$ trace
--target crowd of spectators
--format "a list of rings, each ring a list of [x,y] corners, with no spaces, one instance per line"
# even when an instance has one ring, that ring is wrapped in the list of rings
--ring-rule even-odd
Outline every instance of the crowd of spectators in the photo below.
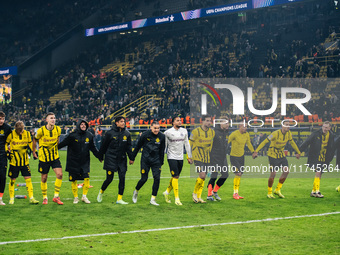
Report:
[[[321,28],[316,27],[312,29],[319,38],[319,45],[297,39],[286,43],[288,47],[277,55],[276,43],[272,40],[267,41],[267,58],[261,63],[259,72],[255,74],[250,73],[255,64],[254,58],[267,32],[260,27],[250,30],[235,28],[231,21],[227,26],[224,18],[217,18],[204,23],[197,21],[197,28],[175,32],[171,34],[167,33],[131,37],[108,43],[90,51],[83,52],[75,59],[62,66],[44,78],[27,82],[29,89],[19,103],[6,105],[4,108],[10,122],[19,119],[24,120],[28,126],[38,126],[45,113],[51,111],[55,112],[58,124],[71,125],[79,118],[85,118],[91,120],[101,119],[100,124],[111,124],[111,114],[144,95],[154,95],[162,99],[159,107],[151,107],[144,112],[140,112],[137,104],[130,106],[133,111],[131,117],[132,123],[139,123],[139,119],[143,118],[147,121],[152,118],[163,119],[178,114],[185,116],[190,115],[190,110],[196,107],[194,100],[190,96],[190,78],[234,78],[263,77],[271,78],[290,77],[305,77],[310,70],[303,70],[304,75],[300,75],[299,66],[304,56],[314,57],[337,53],[337,48],[330,52],[323,52],[321,45],[328,33],[321,34]],[[313,110],[313,114],[317,114],[325,120],[340,115],[336,93],[325,92],[325,87],[320,86],[313,89],[314,99],[308,104]],[[122,75],[111,72],[101,73],[99,70],[108,63],[125,60],[125,53],[134,53],[135,58],[130,60],[134,66],[129,72]],[[53,106],[45,95],[51,95],[68,88],[73,99],[66,101],[59,101]],[[259,94],[264,91],[270,94],[270,84],[258,88],[254,93]],[[255,106],[259,109],[267,109],[271,106],[269,100]],[[340,77],[339,62],[334,68],[334,77]],[[153,57],[147,45],[152,45],[157,55]],[[338,32],[339,27],[331,27],[332,32]],[[292,110],[288,113],[293,116],[297,113]],[[315,66],[319,65],[316,59]],[[319,76],[316,71],[315,77]]]

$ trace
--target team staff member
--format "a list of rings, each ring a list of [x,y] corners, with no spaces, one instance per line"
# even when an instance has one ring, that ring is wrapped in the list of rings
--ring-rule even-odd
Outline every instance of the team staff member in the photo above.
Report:
[[[289,126],[282,126],[282,128],[271,133],[257,148],[253,154],[253,158],[257,157],[258,152],[269,142],[271,142],[267,153],[269,160],[270,167],[271,171],[270,176],[268,180],[268,191],[267,198],[275,198],[272,193],[272,188],[277,171],[282,168],[283,170],[279,180],[279,182],[274,192],[274,194],[279,196],[280,198],[284,198],[284,196],[281,192],[281,188],[287,177],[289,173],[288,162],[285,154],[284,149],[288,141],[296,152],[296,158],[299,159],[301,154],[299,149],[294,141],[292,137],[291,131],[289,130]]]
[[[228,143],[231,143],[230,161],[233,167],[233,170],[235,174],[234,181],[234,191],[233,198],[237,200],[242,199],[244,198],[238,194],[239,190],[240,182],[244,169],[244,156],[245,150],[244,150],[246,143],[249,149],[253,154],[254,150],[254,149],[251,143],[250,136],[248,132],[247,131],[247,127],[243,124],[239,124],[239,129],[235,131],[229,136]]]
[[[101,147],[99,151],[101,161],[105,154],[104,164],[104,170],[106,170],[106,179],[103,183],[98,195],[97,200],[98,202],[102,202],[103,193],[107,188],[112,181],[114,177],[114,172],[118,172],[119,179],[117,204],[129,204],[122,199],[125,187],[125,177],[127,169],[127,154],[131,162],[132,156],[132,149],[130,132],[126,130],[126,119],[121,116],[116,117],[111,130],[106,133],[103,139]]]
[[[4,112],[0,111],[0,205],[5,205],[5,204],[2,199],[3,197],[4,192],[6,183],[7,165],[7,158],[5,146],[7,137],[11,132],[12,130],[10,126],[6,123],[5,122],[5,116],[6,116]]]
[[[221,176],[217,181],[218,174],[219,172],[216,168],[215,171],[211,173],[211,176],[208,185],[208,195],[207,200],[213,201],[215,200],[221,200],[217,192],[224,183],[229,176],[228,169],[227,154],[228,140],[228,136],[229,122],[217,125],[214,130],[215,132],[215,136],[213,142],[211,153],[211,166],[217,166],[221,167]],[[228,120],[228,117],[220,117],[223,119]]]
[[[6,148],[9,148],[8,153],[10,160],[10,166],[8,174],[9,178],[10,176],[9,191],[10,199],[9,204],[14,204],[15,183],[20,171],[26,182],[26,187],[30,200],[28,201],[32,204],[38,204],[39,202],[33,196],[33,187],[31,179],[31,173],[29,165],[28,149],[32,150],[32,140],[30,132],[24,130],[24,124],[21,120],[15,123],[15,128],[7,138],[6,143]]]
[[[44,126],[38,129],[36,134],[33,140],[33,154],[34,158],[38,158],[36,151],[36,143],[39,142],[39,173],[41,173],[41,188],[43,196],[43,204],[48,204],[47,189],[47,182],[48,174],[51,167],[55,171],[56,177],[53,202],[59,205],[63,205],[63,203],[60,199],[59,194],[62,183],[62,167],[60,162],[58,148],[59,138],[61,134],[61,128],[55,125],[56,118],[54,113],[51,112],[47,114],[46,119],[47,124]]]
[[[74,196],[74,200],[73,203],[76,204],[79,202],[77,180],[84,180],[82,201],[87,204],[91,203],[87,197],[88,189],[89,191],[90,181],[89,177],[90,169],[90,150],[95,156],[95,157],[99,158],[99,153],[97,149],[94,144],[94,138],[92,134],[87,130],[89,126],[87,122],[81,119],[77,123],[75,131],[66,136],[64,140],[58,145],[58,150],[68,145],[67,150],[66,171],[69,172],[69,181],[71,181],[72,192]]]
[[[189,164],[192,164],[192,159],[191,150],[188,138],[188,133],[186,129],[181,127],[182,123],[180,117],[177,116],[172,119],[172,123],[173,127],[165,131],[166,142],[167,158],[170,170],[172,177],[170,180],[169,185],[167,189],[163,194],[167,203],[171,203],[170,197],[169,195],[172,189],[174,190],[175,200],[175,205],[182,205],[182,204],[179,198],[178,185],[178,179],[183,167],[183,157],[184,153],[183,150],[183,146],[185,147],[188,157],[187,159]]]
[[[333,152],[335,134],[331,130],[331,122],[327,121],[323,123],[322,128],[314,132],[301,144],[300,149],[301,152],[306,150],[309,146],[309,151],[307,163],[308,167],[315,170],[315,176],[313,184],[313,188],[310,197],[322,198],[325,196],[320,193],[320,184],[321,176],[325,168],[327,169],[334,156],[334,150]]]
[[[210,128],[212,120],[211,116],[205,115],[201,117],[202,121],[201,126],[193,130],[190,137],[190,144],[192,149],[192,153],[195,167],[199,173],[199,177],[197,178],[196,182],[192,196],[194,203],[207,203],[201,197],[204,185],[207,170],[210,165],[210,153],[212,148],[213,140],[215,135],[215,131]]]
[[[152,194],[150,204],[157,206],[160,205],[156,202],[156,198],[159,187],[160,182],[161,168],[164,162],[165,140],[165,135],[160,132],[160,126],[158,122],[155,121],[151,123],[150,130],[144,131],[139,138],[136,146],[133,152],[132,159],[133,162],[139,150],[143,148],[140,167],[141,167],[141,178],[137,184],[132,199],[135,204],[137,201],[139,191],[148,180],[148,174],[151,168],[154,180],[152,190]]]

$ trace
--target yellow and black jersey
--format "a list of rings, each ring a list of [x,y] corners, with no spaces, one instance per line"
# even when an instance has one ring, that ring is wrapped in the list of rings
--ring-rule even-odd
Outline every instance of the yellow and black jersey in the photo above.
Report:
[[[231,143],[231,149],[230,156],[240,157],[244,156],[244,151],[245,145],[246,143],[248,147],[251,152],[254,152],[254,149],[252,145],[250,140],[250,136],[248,132],[246,132],[242,134],[241,133],[239,130],[236,130],[229,136],[228,143]]]
[[[205,163],[210,163],[210,153],[212,148],[213,140],[215,135],[215,131],[214,130],[210,128],[206,131],[204,131],[200,126],[192,131],[190,138],[190,143],[192,152],[192,156],[193,160],[198,161]]]
[[[28,148],[32,149],[32,140],[31,135],[28,131],[24,130],[22,134],[18,135],[14,129],[7,138],[6,142],[7,146],[10,146],[10,165],[15,166],[24,166],[29,165],[28,152]]]
[[[35,139],[39,140],[39,161],[46,162],[50,162],[55,160],[59,158],[58,147],[59,136],[61,135],[61,128],[58,126],[54,126],[52,130],[48,130],[45,125],[44,127],[39,128],[35,136]]]
[[[298,154],[300,154],[300,151],[296,144],[292,138],[292,135],[290,130],[288,130],[284,135],[281,130],[282,129],[274,131],[274,132],[270,135],[260,144],[256,150],[256,152],[260,151],[269,141],[271,142],[268,151],[267,155],[270,157],[275,158],[281,158],[285,157],[284,149],[288,141],[289,141],[292,147],[297,153]]]
[[[327,161],[326,160],[326,157],[327,147],[329,139],[329,132],[326,133],[328,134],[322,134],[322,139],[321,148],[319,156],[318,161],[323,162]]]

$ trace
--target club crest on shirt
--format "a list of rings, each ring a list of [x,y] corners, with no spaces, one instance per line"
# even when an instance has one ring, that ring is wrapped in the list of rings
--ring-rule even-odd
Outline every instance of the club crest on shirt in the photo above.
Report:
[[[4,134],[4,130],[0,130],[0,134]]]
[[[156,140],[155,144],[159,144],[160,143],[160,139],[158,138],[156,138]]]
[[[123,141],[127,141],[127,137],[125,136],[123,136]]]
[[[85,140],[85,144],[88,144],[89,142],[89,138],[86,138]]]

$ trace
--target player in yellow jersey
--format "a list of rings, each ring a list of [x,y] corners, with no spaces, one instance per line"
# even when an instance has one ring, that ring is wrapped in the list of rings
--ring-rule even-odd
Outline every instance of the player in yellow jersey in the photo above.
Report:
[[[31,205],[40,203],[33,196],[33,187],[31,179],[31,172],[29,167],[28,148],[32,149],[32,140],[31,135],[28,131],[24,130],[24,124],[21,120],[15,123],[15,130],[13,130],[7,138],[6,143],[6,149],[8,149],[8,153],[10,160],[10,166],[8,174],[9,178],[10,176],[9,191],[10,199],[9,204],[14,204],[14,197],[15,183],[20,171],[26,182],[26,187],[29,197]]]
[[[58,148],[59,138],[61,134],[61,128],[55,125],[55,114],[51,112],[47,114],[46,119],[47,125],[44,126],[38,129],[36,134],[33,140],[33,155],[35,159],[38,158],[36,151],[36,143],[39,142],[39,163],[38,170],[41,174],[41,188],[43,196],[43,204],[48,204],[47,191],[47,179],[50,168],[54,170],[56,177],[54,195],[53,202],[63,206],[63,203],[60,199],[59,194],[62,182],[62,168],[59,157]]]
[[[308,146],[309,148],[308,159],[307,163],[309,168],[315,171],[315,176],[313,184],[313,188],[310,197],[322,198],[325,196],[320,193],[320,184],[321,176],[324,171],[328,169],[329,165],[332,160],[334,155],[333,151],[334,141],[335,136],[331,129],[331,122],[327,121],[323,123],[322,128],[314,132],[301,144],[300,149],[301,152],[306,150]]]
[[[296,158],[299,159],[301,154],[299,149],[294,141],[292,137],[291,131],[289,130],[289,126],[282,126],[282,128],[271,133],[257,148],[253,154],[253,158],[257,157],[258,152],[269,142],[271,142],[268,150],[267,154],[269,158],[270,170],[271,171],[270,176],[268,180],[268,191],[267,198],[275,198],[272,192],[272,188],[276,174],[276,172],[282,169],[282,173],[280,177],[279,182],[274,192],[274,194],[279,196],[280,198],[284,198],[281,192],[281,188],[287,177],[289,173],[288,161],[285,154],[284,149],[288,141],[296,152]]]
[[[239,190],[241,176],[242,176],[244,169],[244,156],[245,150],[244,150],[246,143],[252,154],[254,151],[254,149],[251,143],[249,134],[247,131],[247,127],[243,124],[239,124],[238,128],[239,129],[235,131],[229,136],[228,143],[228,144],[231,143],[230,161],[232,165],[232,169],[235,174],[234,181],[234,189],[233,198],[237,200],[242,199],[244,198],[238,194]]]
[[[202,190],[203,192],[204,182],[206,177],[206,173],[210,164],[210,154],[212,147],[213,141],[215,134],[214,130],[210,128],[212,122],[212,118],[205,114],[202,118],[202,125],[192,131],[190,138],[190,144],[192,152],[192,157],[194,161],[196,171],[199,173],[199,177],[197,178],[193,194],[192,195],[193,201],[196,203],[207,203],[201,198]]]

